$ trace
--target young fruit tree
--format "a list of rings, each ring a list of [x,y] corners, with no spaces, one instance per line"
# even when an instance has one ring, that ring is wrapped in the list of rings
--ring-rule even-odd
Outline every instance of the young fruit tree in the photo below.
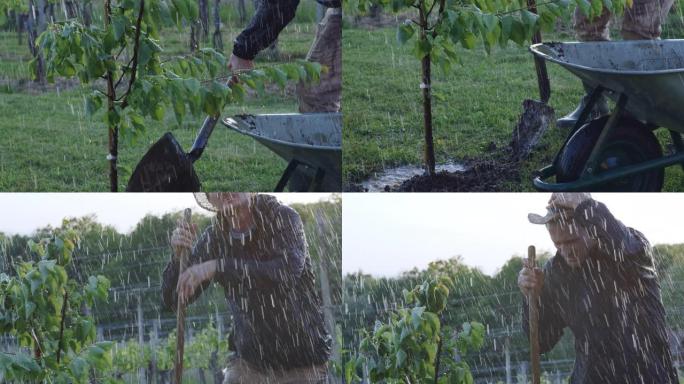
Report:
[[[248,87],[263,93],[265,80],[275,82],[282,88],[290,81],[306,81],[317,80],[321,70],[319,63],[304,62],[286,64],[240,73],[227,73],[227,61],[224,55],[211,48],[202,48],[186,56],[165,56],[160,40],[163,29],[174,25],[179,29],[185,23],[196,20],[196,5],[193,0],[104,0],[104,25],[85,25],[76,19],[53,23],[35,42],[44,55],[48,81],[54,81],[55,76],[77,77],[81,83],[91,85],[93,91],[85,100],[86,114],[92,115],[105,105],[103,120],[107,127],[109,139],[107,160],[110,164],[110,191],[117,191],[119,183],[117,169],[119,134],[133,138],[145,130],[147,116],[160,122],[164,119],[167,109],[172,110],[179,125],[189,112],[196,118],[203,114],[217,117],[225,105],[242,101]],[[35,72],[40,62],[34,59],[29,63]]]
[[[426,170],[430,176],[435,176],[435,153],[433,139],[432,110],[432,97],[441,98],[440,94],[432,89],[432,64],[436,64],[447,74],[460,59],[455,47],[459,46],[472,51],[480,42],[488,54],[497,45],[505,47],[510,40],[521,46],[531,41],[534,33],[541,29],[552,29],[558,19],[570,19],[571,2],[591,18],[601,14],[605,6],[615,14],[621,14],[626,6],[631,6],[632,0],[554,0],[538,2],[535,9],[534,0],[351,0],[346,4],[350,10],[364,14],[374,8],[381,7],[392,12],[411,15],[403,22],[398,25],[396,34],[398,42],[402,44],[413,43],[413,54],[421,63],[421,81],[420,85],[423,101],[424,149],[424,158]]]
[[[426,281],[410,291],[404,290],[405,303],[411,307],[399,309],[391,313],[387,322],[377,321],[374,329],[363,338],[360,345],[360,355],[356,362],[357,370],[368,369],[370,382],[437,384],[464,384],[473,383],[473,378],[468,364],[458,357],[479,349],[483,346],[485,329],[482,324],[475,322],[465,322],[460,330],[454,330],[442,325],[442,317],[446,308],[449,288],[454,286],[446,276]],[[347,372],[349,382],[359,379],[359,374],[351,375]]]
[[[108,368],[111,364],[110,350],[113,343],[96,341],[96,329],[93,318],[89,313],[95,302],[107,300],[109,281],[103,276],[90,276],[85,284],[81,284],[68,276],[67,271],[78,237],[75,231],[67,230],[55,233],[49,238],[30,244],[33,257],[30,261],[14,262],[11,266],[15,272],[11,277],[4,273],[0,274],[0,333],[13,336],[17,342],[16,352],[0,352],[0,382],[89,383],[91,375]]]

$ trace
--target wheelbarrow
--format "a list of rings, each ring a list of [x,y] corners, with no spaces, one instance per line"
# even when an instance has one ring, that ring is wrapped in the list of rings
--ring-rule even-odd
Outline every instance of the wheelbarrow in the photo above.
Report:
[[[318,113],[316,114],[290,114],[240,115],[222,120],[225,125],[242,133],[253,137],[289,162],[275,189],[276,192],[283,191],[287,184],[290,191],[341,191],[341,113]],[[185,153],[180,145],[171,133],[167,133],[151,147],[136,167],[128,183],[126,190],[132,192],[192,192],[200,190],[201,184],[193,166],[194,162],[200,158],[219,118],[209,116],[205,120],[189,152]]]
[[[282,191],[287,184],[290,191],[341,191],[342,137],[342,118],[341,113],[314,113],[310,114],[281,114],[239,115],[221,120],[224,125],[240,133],[251,137],[284,159],[288,164],[275,188],[276,192]]]
[[[678,164],[684,168],[684,145],[681,135],[684,131],[684,40],[642,40],[615,42],[579,42],[534,44],[529,48],[533,55],[560,65],[578,77],[593,89],[580,117],[551,164],[537,171],[533,182],[536,189],[546,191],[661,191],[663,184],[665,167]],[[615,107],[609,114],[587,121],[595,104],[603,94],[615,101]],[[658,128],[668,129],[672,142],[672,154],[665,154],[653,131]],[[555,176],[555,182],[548,181]]]

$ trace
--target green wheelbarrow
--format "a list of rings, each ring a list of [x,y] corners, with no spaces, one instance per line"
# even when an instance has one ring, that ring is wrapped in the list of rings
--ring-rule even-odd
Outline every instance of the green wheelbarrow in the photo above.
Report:
[[[665,167],[680,164],[684,169],[684,145],[681,135],[684,131],[684,40],[651,40],[645,41],[547,43],[531,45],[530,49],[535,56],[559,64],[578,77],[593,90],[577,122],[551,164],[537,171],[533,181],[535,188],[544,191],[632,191],[636,192],[661,191],[663,184]],[[615,101],[615,107],[609,114],[587,121],[593,108],[601,95],[607,96]],[[668,129],[672,143],[671,154],[665,154],[654,133],[657,128]],[[549,180],[555,176],[555,183]]]

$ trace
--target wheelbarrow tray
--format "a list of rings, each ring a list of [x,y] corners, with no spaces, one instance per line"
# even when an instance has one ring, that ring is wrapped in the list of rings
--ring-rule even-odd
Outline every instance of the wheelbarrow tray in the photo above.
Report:
[[[601,86],[609,90],[606,94],[615,100],[622,94],[627,97],[627,103],[625,107],[636,119],[646,123],[684,133],[684,56],[684,40],[680,39],[674,40],[651,40],[608,42],[576,42],[535,44],[529,48],[536,57],[559,64],[593,87]]]
[[[342,162],[342,113],[313,113],[309,114],[287,113],[282,114],[238,115],[222,119],[223,124],[240,133],[253,138],[291,164],[295,161],[325,172],[326,179],[335,181],[335,184],[341,184]]]

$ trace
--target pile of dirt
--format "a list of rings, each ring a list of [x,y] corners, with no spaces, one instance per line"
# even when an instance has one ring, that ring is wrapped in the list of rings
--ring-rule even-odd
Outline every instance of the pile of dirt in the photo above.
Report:
[[[390,191],[401,192],[467,192],[482,191],[493,192],[508,191],[511,183],[520,183],[520,163],[512,159],[508,151],[498,151],[494,156],[466,161],[466,170],[462,172],[440,172],[433,177],[426,175],[415,176]]]
[[[522,105],[522,112],[517,125],[513,130],[511,140],[506,146],[498,147],[493,141],[487,149],[488,153],[476,158],[465,159],[459,162],[465,165],[465,171],[449,172],[440,172],[432,177],[426,174],[415,176],[394,187],[390,186],[385,187],[385,192],[493,192],[510,191],[511,184],[517,184],[521,182],[520,170],[522,163],[530,154],[539,142],[541,137],[555,119],[553,109],[544,103],[532,100],[525,100]],[[361,185],[355,184],[344,187],[346,192],[367,192]]]

